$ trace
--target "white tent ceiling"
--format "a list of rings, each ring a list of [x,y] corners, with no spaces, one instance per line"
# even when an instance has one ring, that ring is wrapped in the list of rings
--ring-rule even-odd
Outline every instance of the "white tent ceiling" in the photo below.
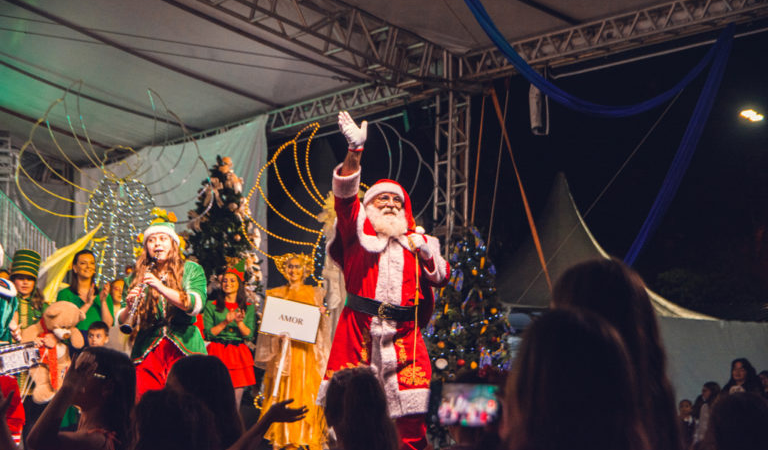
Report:
[[[5,0],[0,3],[0,130],[9,129],[15,146],[25,143],[33,125],[70,85],[81,95],[68,94],[66,102],[55,105],[47,117],[61,148],[76,162],[88,161],[74,139],[65,136],[71,125],[79,136],[89,135],[97,152],[118,145],[137,147],[184,135],[173,117],[174,113],[187,127],[189,132],[213,129],[270,111],[367,82],[403,89],[410,96],[445,87],[444,55],[458,58],[461,73],[473,75],[472,82],[511,71],[499,57],[482,58],[490,43],[462,0],[419,1],[327,0],[63,0],[53,1]],[[656,0],[486,0],[482,1],[504,34],[530,62],[570,61],[718,28],[728,21],[749,21],[765,16],[768,8],[765,0],[729,0],[660,2]],[[54,158],[61,158],[45,129],[35,134],[35,145]],[[419,73],[418,61],[427,61]],[[331,103],[329,109],[339,109],[339,103]]]

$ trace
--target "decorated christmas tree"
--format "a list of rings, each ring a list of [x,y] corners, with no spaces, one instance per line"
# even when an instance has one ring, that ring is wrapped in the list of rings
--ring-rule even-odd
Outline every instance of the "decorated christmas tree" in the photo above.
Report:
[[[196,205],[196,210],[187,212],[190,220],[187,226],[191,231],[186,237],[189,244],[189,257],[197,261],[204,269],[208,277],[222,273],[227,266],[232,266],[245,259],[247,283],[250,290],[259,290],[260,274],[258,264],[259,260],[255,252],[260,242],[260,234],[250,217],[247,200],[243,195],[243,180],[234,173],[231,158],[217,156],[217,164],[210,171],[210,177],[202,181],[202,187]]]
[[[496,291],[495,268],[487,255],[487,248],[478,231],[473,228],[467,231],[463,237],[451,246],[449,257],[452,272],[448,285],[438,291],[433,318],[423,332],[433,364],[433,378],[444,381],[451,381],[467,372],[474,372],[483,378],[488,371],[508,370],[510,355],[506,348],[508,335],[513,332]]]

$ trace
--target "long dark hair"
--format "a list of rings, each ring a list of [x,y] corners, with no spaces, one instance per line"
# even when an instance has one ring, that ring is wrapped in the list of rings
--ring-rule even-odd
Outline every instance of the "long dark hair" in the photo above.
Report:
[[[762,449],[768,448],[768,404],[760,395],[750,392],[740,392],[725,396],[717,401],[711,414],[705,442],[713,449],[724,450]]]
[[[109,387],[100,393],[102,401],[101,412],[101,419],[108,430],[114,432],[122,448],[128,448],[131,440],[130,427],[130,417],[135,401],[136,378],[134,365],[128,356],[123,353],[104,347],[88,347],[82,351],[94,354],[97,366],[97,372],[102,375]]]
[[[506,448],[517,450],[556,450],[570,448],[597,450],[646,450],[650,448],[643,427],[639,390],[628,353],[617,331],[599,316],[584,310],[570,309],[558,309],[547,313],[531,325],[526,331],[505,390],[505,410]]]
[[[584,308],[598,314],[616,328],[623,340],[637,372],[638,384],[649,392],[642,398],[645,430],[650,439],[651,447],[657,450],[677,450],[683,447],[678,425],[674,392],[666,372],[666,357],[661,341],[657,320],[643,281],[637,273],[615,258],[590,260],[573,266],[564,273],[556,284],[553,293],[553,304],[556,308],[566,306]]]
[[[171,367],[168,383],[171,388],[177,388],[197,398],[212,412],[216,426],[223,448],[227,448],[236,442],[243,433],[244,429],[240,416],[236,408],[234,388],[227,368],[220,359],[214,356],[202,355],[191,355],[180,359]]]
[[[174,390],[166,389],[149,391],[144,394],[134,410],[133,424],[136,443],[132,450],[206,450],[222,448],[219,444],[219,438],[214,427],[214,416],[201,401],[192,395]]]
[[[95,258],[95,254],[91,250],[85,249],[76,253],[73,258],[72,263],[73,268],[70,272],[69,281],[69,289],[73,291],[75,294],[79,294],[78,289],[78,282],[77,275],[74,271],[74,267],[76,264],[80,256],[85,255],[91,255]]]
[[[342,448],[346,450],[397,450],[399,443],[395,426],[389,416],[385,395],[382,386],[369,367],[358,367],[337,372],[333,375],[327,398],[326,408],[330,407],[330,411],[326,411],[326,416],[330,412],[329,424],[333,425]]]
[[[754,367],[747,358],[741,358],[733,359],[731,365],[731,369],[728,383],[723,387],[722,392],[723,395],[729,395],[731,387],[737,384],[732,375],[736,363],[741,363],[746,372],[746,377],[744,383],[741,385],[746,392],[752,392],[760,394],[763,391],[761,382]]]
[[[713,405],[717,399],[721,391],[720,385],[713,381],[709,381],[703,384],[703,388],[709,389],[710,393],[709,399],[705,400],[701,394],[697,396],[696,400],[693,406],[693,415],[697,420],[700,417],[701,409],[704,404]]]
[[[245,289],[244,282],[237,275],[233,274],[237,280],[238,286],[236,297],[236,303],[241,310],[245,311],[248,303],[248,298]],[[221,287],[220,287],[213,291],[212,296],[214,299],[217,311],[220,312],[224,310],[226,301],[225,299],[226,295]],[[222,276],[222,281],[224,276],[232,272],[225,272]]]

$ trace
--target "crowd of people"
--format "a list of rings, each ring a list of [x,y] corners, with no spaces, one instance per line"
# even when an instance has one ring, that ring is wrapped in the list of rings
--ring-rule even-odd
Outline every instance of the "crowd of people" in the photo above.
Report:
[[[254,449],[266,439],[274,449],[423,450],[431,447],[425,430],[432,378],[430,359],[420,332],[434,309],[433,288],[446,284],[450,270],[436,239],[416,230],[407,192],[393,180],[380,180],[359,198],[360,160],[368,129],[341,112],[338,123],[349,145],[347,157],[333,172],[336,220],[327,253],[343,272],[348,298],[333,331],[318,288],[304,284],[313,263],[303,255],[289,254],[275,260],[288,283],[267,291],[267,295],[316,307],[322,315],[315,343],[292,340],[283,335],[261,335],[253,348],[256,310],[245,291],[243,267],[228,267],[219,277],[219,286],[209,292],[204,271],[197,263],[182,259],[173,223],[156,221],[143,233],[143,249],[130,275],[99,287],[94,283],[95,257],[89,250],[79,252],[73,257],[70,283],[56,296],[80,317],[69,335],[46,329],[32,340],[44,351],[51,333],[71,347],[73,363],[60,375],[47,358],[55,394],[42,405],[20,397],[30,383],[26,376],[1,377],[0,414],[0,449],[149,449]],[[449,426],[453,450],[488,449],[535,450],[719,450],[768,448],[768,371],[758,374],[747,358],[734,359],[727,383],[706,382],[698,399],[676,402],[657,320],[641,276],[616,259],[596,259],[577,264],[566,271],[553,288],[550,309],[529,325],[505,381],[495,380],[501,410],[496,420],[481,427]],[[16,251],[9,272],[0,274],[0,293],[10,300],[0,303],[0,340],[17,343],[26,329],[45,318],[47,305],[36,286],[41,255],[27,249]],[[265,368],[265,400],[259,420],[246,428],[239,408],[245,390],[256,384],[256,366]]]

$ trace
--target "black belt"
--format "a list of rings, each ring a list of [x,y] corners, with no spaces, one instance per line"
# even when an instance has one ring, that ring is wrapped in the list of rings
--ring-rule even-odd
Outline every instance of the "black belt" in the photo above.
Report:
[[[415,306],[402,306],[385,303],[377,300],[359,296],[348,292],[346,306],[355,311],[378,317],[385,320],[392,320],[400,322],[412,321],[415,320]]]

